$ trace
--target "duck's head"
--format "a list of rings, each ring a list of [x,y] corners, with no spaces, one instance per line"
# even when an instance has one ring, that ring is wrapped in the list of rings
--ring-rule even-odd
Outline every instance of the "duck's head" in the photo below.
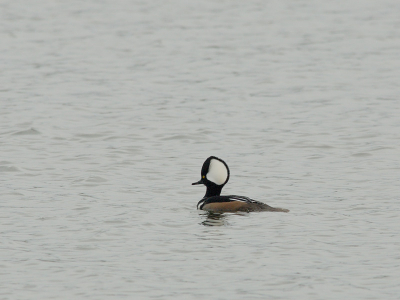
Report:
[[[214,156],[209,156],[211,157],[207,158],[203,164],[201,172],[201,179],[197,182],[193,183],[192,185],[204,184],[207,188],[206,197],[217,195],[220,195],[223,186],[228,182],[230,174],[229,169],[226,163],[221,159]]]

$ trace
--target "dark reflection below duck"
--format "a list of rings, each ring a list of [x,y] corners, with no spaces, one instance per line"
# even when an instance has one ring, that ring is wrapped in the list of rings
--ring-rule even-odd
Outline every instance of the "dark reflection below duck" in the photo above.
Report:
[[[205,226],[221,226],[228,225],[227,221],[226,220],[226,215],[225,215],[222,213],[206,212],[208,213],[203,214],[203,216],[206,216],[206,220],[200,223]]]

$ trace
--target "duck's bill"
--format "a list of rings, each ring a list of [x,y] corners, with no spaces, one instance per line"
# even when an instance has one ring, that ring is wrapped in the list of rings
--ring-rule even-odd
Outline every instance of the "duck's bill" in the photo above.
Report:
[[[191,184],[193,185],[196,185],[203,184],[203,180],[202,179],[197,182]]]

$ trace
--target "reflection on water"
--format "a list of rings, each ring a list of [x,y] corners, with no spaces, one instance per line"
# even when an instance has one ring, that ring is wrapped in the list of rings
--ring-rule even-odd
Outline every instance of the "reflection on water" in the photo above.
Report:
[[[207,226],[220,226],[229,225],[227,222],[226,218],[226,214],[220,213],[216,213],[208,212],[204,214],[206,216],[206,220],[205,220],[200,224]]]
[[[221,226],[230,225],[229,221],[228,223],[229,217],[236,216],[247,216],[250,214],[247,212],[238,212],[230,213],[232,212],[225,213],[205,212],[204,212],[202,217],[206,218],[203,222],[199,223],[206,226]]]

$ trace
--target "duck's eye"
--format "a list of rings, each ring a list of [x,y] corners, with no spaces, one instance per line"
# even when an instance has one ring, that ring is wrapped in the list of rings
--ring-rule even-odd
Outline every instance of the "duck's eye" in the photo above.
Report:
[[[202,178],[205,179],[205,176],[203,174]]]

